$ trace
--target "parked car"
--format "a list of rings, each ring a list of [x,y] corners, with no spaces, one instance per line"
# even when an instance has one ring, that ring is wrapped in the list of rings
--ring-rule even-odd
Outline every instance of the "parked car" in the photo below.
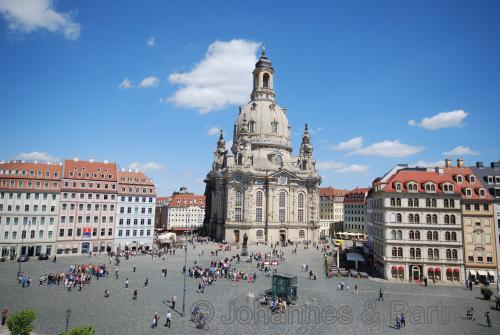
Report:
[[[40,254],[38,257],[39,260],[48,260],[49,258],[50,257],[46,254]]]
[[[24,256],[20,256],[17,261],[20,262],[25,262],[29,261],[29,256],[27,255],[22,255]]]

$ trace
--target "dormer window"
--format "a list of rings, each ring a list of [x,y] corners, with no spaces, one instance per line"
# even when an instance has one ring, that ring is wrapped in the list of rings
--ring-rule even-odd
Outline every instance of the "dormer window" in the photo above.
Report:
[[[272,133],[277,134],[278,132],[278,122],[274,121],[272,123]]]
[[[475,183],[475,179],[476,180],[474,175],[470,175],[469,178],[468,177],[470,183]]]
[[[408,190],[412,192],[416,192],[417,190],[417,184],[413,182],[409,183],[407,185]]]
[[[426,192],[435,192],[436,188],[435,190],[435,185],[431,183],[427,183],[426,185],[425,183],[425,188]]]
[[[397,191],[401,191],[401,184],[399,183],[394,183],[394,187],[396,190]]]
[[[465,190],[465,194],[467,197],[471,197],[472,195],[472,190],[468,188],[466,189]]]
[[[450,184],[443,184],[443,191],[446,192],[453,192],[453,186]]]
[[[462,183],[463,181],[463,177],[461,175],[457,175],[456,177],[456,181],[459,183]]]
[[[484,197],[485,195],[485,190],[481,188],[478,192],[480,197]]]

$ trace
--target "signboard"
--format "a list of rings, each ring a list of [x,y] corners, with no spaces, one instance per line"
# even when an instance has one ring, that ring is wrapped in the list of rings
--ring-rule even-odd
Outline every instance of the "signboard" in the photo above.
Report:
[[[88,227],[84,227],[83,230],[83,237],[87,237],[90,238],[92,234],[92,228]]]

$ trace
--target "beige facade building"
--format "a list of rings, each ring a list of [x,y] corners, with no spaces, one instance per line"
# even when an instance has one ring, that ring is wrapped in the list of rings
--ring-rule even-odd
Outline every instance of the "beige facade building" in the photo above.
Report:
[[[369,189],[367,188],[356,188],[350,192],[345,195],[344,200],[344,225],[343,223],[344,232],[348,232],[362,234],[367,234],[366,225],[366,199]]]
[[[465,258],[466,278],[473,281],[483,282],[487,281],[492,282],[496,282],[497,274],[495,227],[493,212],[493,197],[484,186],[471,168],[464,166],[464,161],[459,159],[455,167],[451,166],[451,161],[446,160],[445,172],[454,182],[458,190],[461,197],[461,204],[463,227],[464,251]]]
[[[206,178],[206,208],[204,226],[206,233],[217,240],[223,240],[239,244],[247,233],[249,243],[288,241],[317,241],[319,237],[318,231],[319,219],[319,187],[321,179],[316,170],[310,134],[306,125],[298,156],[292,155],[291,138],[291,130],[285,109],[276,104],[274,86],[274,70],[270,61],[263,52],[253,72],[253,89],[250,102],[241,107],[233,131],[233,142],[230,153],[226,152],[224,137],[220,136],[214,156],[213,166]]]
[[[321,238],[331,236],[336,232],[341,232],[345,229],[343,227],[344,215],[344,197],[350,190],[336,189],[332,187],[328,187],[326,188],[320,188],[320,226],[319,233]]]
[[[53,246],[56,240],[59,210],[59,202],[62,174],[62,166],[58,164],[13,161],[6,163],[0,163],[0,242],[1,258],[15,258],[22,255],[35,256],[45,253],[49,255],[53,254]]]

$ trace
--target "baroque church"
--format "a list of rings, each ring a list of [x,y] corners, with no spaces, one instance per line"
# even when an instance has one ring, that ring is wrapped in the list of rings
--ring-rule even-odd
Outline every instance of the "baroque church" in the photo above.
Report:
[[[250,244],[283,241],[303,242],[308,241],[314,242],[318,240],[319,216],[319,186],[322,181],[316,169],[310,133],[306,124],[303,134],[298,156],[292,155],[291,136],[291,127],[288,122],[286,109],[276,104],[273,81],[274,77],[274,69],[264,50],[253,71],[253,89],[250,102],[240,107],[233,131],[233,141],[230,151],[226,149],[226,145],[222,132],[218,140],[212,167],[205,180],[206,209],[204,223],[205,234],[218,241],[226,241],[230,243],[241,243],[246,233]]]

